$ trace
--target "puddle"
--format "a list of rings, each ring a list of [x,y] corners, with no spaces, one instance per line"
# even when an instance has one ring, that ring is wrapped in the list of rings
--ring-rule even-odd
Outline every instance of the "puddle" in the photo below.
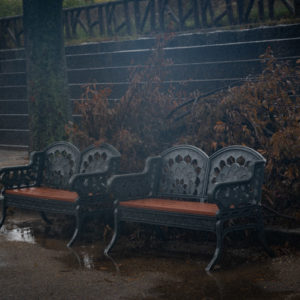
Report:
[[[21,228],[15,225],[11,225],[9,226],[3,225],[0,230],[0,233],[4,236],[6,240],[11,241],[16,241],[25,242],[29,243],[34,244],[36,243],[32,228],[28,227]]]
[[[263,283],[266,279],[261,269],[257,266],[250,268],[246,267],[247,271],[241,273],[239,269],[228,272],[224,271],[213,273],[206,273],[202,271],[199,271],[199,266],[191,264],[189,266],[179,267],[175,271],[173,268],[173,274],[176,274],[177,280],[173,281],[163,281],[159,286],[154,288],[153,291],[160,294],[162,299],[222,299],[227,300],[238,299],[236,300],[245,299],[285,299],[277,292],[264,290]],[[264,270],[268,275],[268,280],[273,280],[275,277],[273,272],[268,267]],[[261,284],[258,280],[257,279],[261,280]]]
[[[98,241],[88,246],[84,245],[77,246],[76,244],[70,248],[66,247],[67,241],[63,239],[55,239],[47,236],[47,230],[45,230],[45,234],[40,233],[42,232],[35,233],[33,228],[29,227],[22,227],[15,224],[4,224],[0,230],[0,234],[4,239],[8,241],[23,242],[33,244],[37,244],[46,249],[59,251],[64,253],[64,254],[55,258],[71,269],[78,269],[95,270],[106,271],[112,273],[119,273],[119,267],[112,258],[104,256],[103,251],[105,247],[105,243]]]
[[[96,243],[96,245],[84,246],[76,246],[71,248],[67,248],[68,252],[64,255],[56,259],[65,264],[68,268],[75,269],[88,270],[109,272],[115,274],[120,274],[119,265],[112,258],[108,258],[103,255],[104,244],[100,243]]]
[[[36,233],[31,227],[9,224],[1,228],[0,234],[5,240],[23,242],[37,245],[47,249],[56,250],[58,254],[53,258],[64,264],[68,270],[88,270],[94,272],[110,273],[133,285],[143,278],[150,274],[158,279],[157,283],[143,299],[150,300],[203,299],[207,300],[216,299],[228,300],[241,299],[270,299],[274,300],[293,299],[300,299],[300,253],[290,257],[286,256],[270,259],[257,251],[253,254],[253,249],[227,249],[221,264],[221,268],[211,273],[206,273],[204,269],[214,251],[210,246],[204,245],[198,248],[193,253],[191,243],[180,242],[181,248],[176,252],[173,246],[158,248],[153,249],[145,247],[141,249],[132,245],[131,241],[120,240],[113,252],[111,260],[102,254],[107,242],[99,241],[84,245],[80,243],[76,244],[71,248],[66,247],[67,240],[63,239],[49,238],[49,236],[40,232]],[[257,261],[251,261],[256,255]]]

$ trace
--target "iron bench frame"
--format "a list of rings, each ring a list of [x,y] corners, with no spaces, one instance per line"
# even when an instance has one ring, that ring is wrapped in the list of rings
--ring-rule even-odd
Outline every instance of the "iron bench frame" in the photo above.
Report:
[[[91,146],[81,152],[72,143],[61,141],[52,144],[42,151],[38,151],[30,153],[30,160],[28,165],[23,166],[7,167],[0,169],[0,185],[1,191],[0,200],[2,203],[2,217],[0,220],[0,229],[5,221],[7,208],[11,206],[40,212],[43,219],[50,224],[51,222],[47,217],[46,213],[57,213],[75,216],[76,220],[76,227],[72,237],[67,245],[70,247],[78,236],[82,228],[82,225],[85,217],[98,214],[112,213],[113,206],[108,204],[109,198],[107,191],[106,181],[112,174],[116,174],[119,170],[120,154],[112,145],[107,144],[103,144],[99,146]],[[71,201],[64,201],[60,196],[54,200],[50,193],[65,194],[70,195]],[[37,197],[33,194],[33,190],[43,193],[47,187],[46,195]],[[21,192],[26,195],[17,195]]]
[[[274,255],[265,240],[261,201],[261,192],[264,174],[265,159],[257,152],[250,148],[242,146],[232,146],[221,149],[209,157],[200,149],[190,145],[179,145],[166,150],[159,156],[147,158],[144,171],[140,173],[136,173],[112,176],[108,182],[108,186],[115,199],[114,206],[114,233],[110,242],[104,250],[106,257],[116,241],[119,234],[119,225],[121,221],[133,222],[174,227],[212,232],[216,234],[216,248],[213,256],[205,271],[210,271],[220,259],[223,248],[223,239],[229,232],[248,229],[253,229],[257,231],[258,237],[264,248],[270,256]],[[184,201],[195,201],[199,203],[199,207],[204,206],[211,208],[216,204],[216,212],[213,216],[205,214],[189,213],[165,209],[151,208],[152,198],[158,198],[164,203],[165,199],[181,199],[179,204]],[[137,205],[144,198],[149,207],[141,207]],[[247,219],[248,223],[240,223],[240,219]],[[228,226],[228,220],[234,220],[232,224]]]

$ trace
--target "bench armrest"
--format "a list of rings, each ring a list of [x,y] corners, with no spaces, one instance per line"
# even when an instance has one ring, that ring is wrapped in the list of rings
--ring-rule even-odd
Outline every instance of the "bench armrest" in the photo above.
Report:
[[[111,177],[108,181],[108,186],[109,192],[116,200],[122,201],[130,199],[134,199],[147,197],[155,195],[157,189],[158,177],[160,173],[161,159],[160,155],[155,157],[148,157],[146,161],[144,171],[137,173],[133,173],[121,175],[115,175]]]
[[[89,198],[96,196],[98,197],[102,195],[107,195],[107,179],[110,177],[111,173],[109,169],[105,171],[94,172],[88,173],[76,174],[71,177],[69,182],[71,189],[72,190],[77,192],[80,197],[80,199]]]
[[[24,187],[34,186],[38,185],[41,179],[43,166],[44,162],[44,152],[32,152],[30,155],[29,165],[7,167],[0,169],[0,185],[2,185],[2,190],[9,189]]]
[[[241,180],[228,181],[215,184],[214,188],[208,193],[208,201],[211,203],[216,203],[220,210],[224,209],[244,207],[248,205],[260,205],[261,193],[262,185],[263,181],[264,163],[263,161],[256,161],[250,168],[251,172],[251,176],[249,178]]]
[[[107,182],[108,178],[114,174],[118,169],[117,164],[118,166],[118,159],[110,159],[109,163],[105,166],[103,170],[99,171],[88,172],[76,174],[71,177],[69,183],[71,190],[76,191],[79,195],[81,199],[86,198],[90,198],[102,196],[107,195]]]

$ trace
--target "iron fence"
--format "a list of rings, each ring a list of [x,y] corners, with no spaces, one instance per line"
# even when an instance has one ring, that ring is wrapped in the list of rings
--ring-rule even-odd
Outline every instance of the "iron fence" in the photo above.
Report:
[[[226,25],[244,24],[272,19],[282,16],[293,18],[298,10],[296,8],[297,0],[292,4],[287,0],[178,0],[122,0],[80,7],[64,9],[64,27],[66,39],[73,39],[84,36],[104,36],[123,35],[146,34],[151,32],[180,31]],[[9,48],[22,47],[23,43],[23,33],[22,16],[0,18],[0,48]]]

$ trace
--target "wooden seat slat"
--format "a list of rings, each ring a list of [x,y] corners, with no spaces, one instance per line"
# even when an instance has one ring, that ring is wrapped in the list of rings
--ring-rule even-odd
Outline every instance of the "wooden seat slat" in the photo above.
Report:
[[[74,202],[78,199],[78,194],[75,192],[64,190],[45,187],[31,187],[29,188],[24,188],[8,190],[5,191],[5,194],[10,195],[22,197],[44,199],[62,201],[70,202]]]
[[[212,216],[216,216],[217,211],[219,210],[217,205],[215,204],[189,201],[173,200],[161,198],[147,198],[143,199],[124,201],[120,202],[120,206],[130,207],[144,209],[160,210],[161,211],[174,212],[188,214],[192,214]]]

